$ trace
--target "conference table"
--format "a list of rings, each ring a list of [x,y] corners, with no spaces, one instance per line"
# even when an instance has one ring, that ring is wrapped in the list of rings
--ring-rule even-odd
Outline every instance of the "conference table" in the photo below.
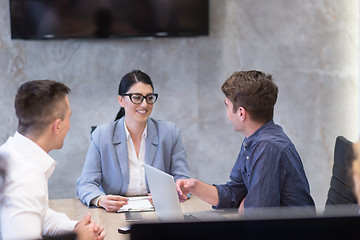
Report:
[[[189,222],[177,224],[151,224],[151,222],[160,222],[157,217],[155,211],[147,212],[141,212],[142,218],[144,222],[150,222],[150,224],[138,225],[134,233],[133,238],[140,234],[142,237],[136,239],[146,239],[149,234],[156,234],[160,233],[169,236],[169,231],[171,236],[176,233],[177,239],[199,239],[203,238],[210,239],[232,239],[241,236],[250,236],[254,239],[263,239],[268,238],[273,239],[291,239],[295,236],[302,236],[302,239],[360,239],[360,235],[358,228],[360,221],[358,214],[347,214],[342,209],[337,209],[337,214],[327,216],[317,215],[313,208],[300,207],[280,208],[272,208],[260,209],[259,213],[253,209],[250,215],[240,216],[237,209],[223,210],[213,210],[209,204],[194,196],[180,204],[183,213],[203,212],[197,215],[204,214],[211,215],[210,213],[219,214],[224,218],[215,222],[201,223],[193,225]],[[50,199],[49,206],[56,211],[65,213],[70,219],[77,220],[82,220],[89,211],[92,215],[92,217],[99,225],[103,226],[106,232],[106,240],[111,240],[115,239],[126,240],[130,240],[130,234],[124,234],[118,233],[118,228],[130,225],[132,223],[125,220],[125,213],[120,213],[108,212],[101,208],[90,208],[85,205],[78,199]],[[348,237],[341,237],[346,233]],[[182,231],[185,226],[186,231]],[[146,231],[143,228],[147,226]],[[144,232],[145,236],[141,234]],[[188,234],[192,232],[190,236]]]
[[[126,226],[132,223],[125,220],[125,213],[120,213],[108,212],[101,208],[90,208],[85,205],[78,199],[49,199],[49,207],[56,211],[65,213],[70,219],[75,220],[82,220],[85,215],[90,212],[93,220],[100,225],[104,227],[106,234],[106,240],[121,239],[130,239],[130,234],[122,234],[118,233],[118,228]],[[192,212],[211,210],[211,205],[194,196],[193,195],[190,199],[182,203],[181,202],[181,206],[183,213]],[[142,217],[144,221],[157,221],[156,215],[154,211],[150,212],[141,212]]]

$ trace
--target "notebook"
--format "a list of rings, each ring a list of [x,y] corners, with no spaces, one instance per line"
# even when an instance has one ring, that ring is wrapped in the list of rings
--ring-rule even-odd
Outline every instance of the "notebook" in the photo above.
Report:
[[[215,219],[225,219],[222,216],[214,211],[205,211],[190,213],[183,214],[182,211],[177,193],[173,176],[166,173],[149,165],[144,164],[145,172],[149,188],[151,193],[157,216],[161,221],[194,221]]]
[[[154,211],[154,207],[153,207],[148,199],[149,199],[149,196],[138,196],[134,197],[127,197],[129,203],[120,208],[117,212],[124,212],[133,211],[133,212],[140,211],[138,212],[145,211]]]

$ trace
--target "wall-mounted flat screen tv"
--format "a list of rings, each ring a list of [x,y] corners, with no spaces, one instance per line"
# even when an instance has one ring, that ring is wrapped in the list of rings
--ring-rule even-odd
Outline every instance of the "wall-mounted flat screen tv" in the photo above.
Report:
[[[176,37],[209,35],[209,0],[10,0],[11,39],[56,39],[79,38],[126,38],[149,37]]]

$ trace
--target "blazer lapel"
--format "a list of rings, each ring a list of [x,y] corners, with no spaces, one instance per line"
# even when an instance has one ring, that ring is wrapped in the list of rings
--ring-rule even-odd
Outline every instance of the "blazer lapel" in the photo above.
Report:
[[[147,131],[145,159],[145,163],[152,166],[154,161],[158,146],[158,136],[156,126],[153,121],[149,118],[147,122]]]
[[[129,170],[128,157],[127,144],[126,133],[124,127],[124,117],[119,120],[118,121],[115,127],[113,141],[114,146],[118,161],[119,161],[120,166],[123,178],[123,183],[127,183],[129,180]],[[127,187],[126,190],[127,192]]]

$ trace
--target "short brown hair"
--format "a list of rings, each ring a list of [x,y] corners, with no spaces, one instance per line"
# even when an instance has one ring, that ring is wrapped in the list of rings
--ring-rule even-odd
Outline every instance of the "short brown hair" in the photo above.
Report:
[[[243,107],[249,113],[250,117],[253,121],[265,123],[273,118],[274,106],[277,100],[278,88],[273,81],[272,76],[255,70],[250,71],[242,71],[233,73],[224,83],[221,88],[226,97],[233,103],[235,113],[239,107]]]
[[[47,125],[59,117],[62,121],[64,119],[67,107],[64,101],[66,94],[70,93],[70,88],[65,85],[65,84],[51,80],[34,80],[23,83],[19,88],[15,98],[15,109],[18,120],[18,131],[23,134],[26,134],[30,132],[34,134],[41,134]]]

